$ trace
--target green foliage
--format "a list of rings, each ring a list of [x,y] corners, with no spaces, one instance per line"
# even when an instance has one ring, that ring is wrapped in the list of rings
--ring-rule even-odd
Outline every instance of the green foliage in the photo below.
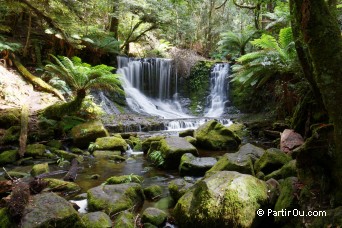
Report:
[[[18,50],[22,47],[20,43],[12,42],[10,42],[6,41],[6,38],[2,36],[0,36],[0,52],[6,50],[14,52]]]
[[[150,153],[149,152],[149,157],[153,165],[158,167],[163,166],[163,165],[165,162],[165,160],[161,152],[162,151],[154,151]]]
[[[93,96],[89,95],[87,96],[86,96],[82,103],[82,105],[80,109],[77,113],[78,116],[85,119],[95,119],[101,116],[105,113],[101,107],[95,103]]]
[[[60,123],[61,127],[62,125],[63,132],[66,132],[70,130],[75,126],[85,122],[85,120],[81,118],[74,116],[66,116],[64,117],[63,117]]]
[[[272,21],[264,28],[267,29],[280,29],[286,27],[290,25],[290,16],[289,3],[287,2],[278,2],[276,7],[275,7],[273,12],[267,12],[263,14],[266,17]]]
[[[99,146],[94,142],[91,142],[88,147],[88,151],[90,152],[94,152]]]

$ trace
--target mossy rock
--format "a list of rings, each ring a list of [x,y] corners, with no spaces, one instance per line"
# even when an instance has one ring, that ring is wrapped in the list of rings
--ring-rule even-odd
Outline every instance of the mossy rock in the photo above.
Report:
[[[213,150],[236,150],[240,144],[241,143],[241,139],[234,133],[216,120],[210,120],[204,124],[199,127],[195,132],[195,137],[197,141],[197,146],[204,149]]]
[[[298,179],[295,177],[289,177],[280,183],[280,194],[276,202],[274,209],[274,211],[280,211],[285,210],[289,211],[298,208],[298,201],[296,197],[296,194],[298,194],[298,189],[294,186],[298,183]],[[280,224],[286,224],[290,222],[293,223],[296,218],[295,216],[291,215],[289,216],[279,213],[278,216],[275,216],[275,222],[279,223]]]
[[[292,160],[283,166],[279,169],[271,173],[264,177],[265,180],[271,179],[272,178],[277,180],[282,179],[284,179],[288,177],[297,176],[296,160]]]
[[[170,195],[173,199],[173,200],[177,202],[179,198],[181,198],[185,193],[188,190],[193,186],[193,184],[188,182],[183,179],[174,179],[176,180],[172,180],[169,184],[168,187]]]
[[[97,138],[95,142],[95,146],[96,150],[117,150],[122,152],[126,152],[128,148],[128,145],[124,139],[117,137],[100,137],[102,138]]]
[[[189,129],[179,132],[179,137],[184,137],[189,136],[194,137],[194,129]]]
[[[159,135],[157,136],[150,137],[143,141],[142,144],[142,151],[146,154],[150,148],[151,143],[156,141],[158,142],[166,137],[164,136]]]
[[[49,167],[48,163],[42,163],[40,164],[35,164],[32,168],[31,172],[30,172],[33,177],[35,177],[39,175],[44,173],[48,173],[49,171]]]
[[[41,144],[29,144],[28,146],[27,144],[25,155],[27,157],[33,157],[35,158],[44,156],[46,152],[46,148],[47,149],[45,145]]]
[[[142,151],[142,142],[139,138],[132,136],[130,136],[129,139],[130,140],[132,144],[131,147],[133,151]]]
[[[160,142],[160,150],[165,162],[164,161],[163,167],[169,169],[173,169],[178,167],[180,163],[181,158],[185,153],[189,153],[198,156],[198,152],[197,149],[183,138],[177,137],[167,137],[169,138],[162,139]]]
[[[65,159],[69,161],[73,160],[75,157],[79,162],[83,160],[83,157],[79,155],[71,153],[72,152],[68,152],[63,150],[56,150],[52,152],[57,155],[57,156]]]
[[[7,208],[0,208],[0,227],[6,228],[9,227],[15,227],[17,226],[13,223],[10,215]]]
[[[327,214],[325,215],[315,217],[311,223],[311,227],[342,227],[342,206],[336,208],[324,211]]]
[[[46,146],[56,149],[61,149],[63,145],[61,140],[50,140],[46,145]]]
[[[119,214],[117,218],[116,218],[114,223],[114,227],[118,227],[118,228],[122,227],[129,228],[135,228],[134,220],[134,216],[131,212],[125,211],[123,211],[123,212]]]
[[[144,200],[143,192],[140,184],[134,183],[126,183],[124,184],[107,185],[103,185],[93,188],[92,188],[87,191],[88,207],[88,211],[100,211],[104,210],[108,214],[114,214],[131,208],[134,206],[142,204]]]
[[[197,141],[194,137],[190,136],[186,136],[185,139],[190,143],[195,146],[196,146],[197,142]]]
[[[1,140],[3,144],[10,144],[14,143],[17,144],[20,136],[20,126],[11,126],[10,128],[6,130],[4,135]]]
[[[227,153],[220,157],[220,158],[217,162],[208,172],[209,173],[217,171],[236,171],[240,173],[254,175],[253,163],[251,158],[250,157],[245,155],[241,155],[238,153]]]
[[[157,185],[152,185],[150,186],[149,186],[143,189],[144,193],[146,199],[150,200],[154,200],[162,195],[162,190],[161,186]]]
[[[103,159],[112,160],[120,162],[122,162],[126,160],[125,157],[121,156],[121,152],[119,151],[105,151],[97,150],[93,152],[93,156],[97,159]]]
[[[163,211],[157,208],[156,208],[148,207],[150,208],[146,208],[142,214],[142,218],[141,219],[142,223],[150,223],[156,226],[160,226],[161,225],[165,222],[167,218],[167,214]]]
[[[74,193],[80,191],[81,189],[79,185],[73,182],[65,181],[60,179],[50,178],[44,178],[44,180],[48,183],[48,187],[52,189],[54,189],[54,191],[59,191],[69,193]]]
[[[74,146],[81,148],[87,148],[91,142],[94,142],[97,138],[109,136],[108,132],[107,131],[101,121],[91,121],[89,122],[83,123],[76,126],[72,128],[71,133],[72,139],[73,137]]]
[[[0,165],[4,165],[9,164],[16,162],[16,161],[19,157],[18,150],[7,150],[9,151],[5,151],[0,154]]]
[[[241,138],[242,137],[246,136],[248,132],[245,125],[241,123],[236,122],[232,124],[227,127],[230,130],[234,133]]]
[[[185,153],[181,158],[180,164],[179,167],[179,172],[181,176],[202,176],[217,163],[217,159],[210,157],[196,157],[189,153]]]
[[[278,149],[272,148],[267,150],[266,151],[256,162],[255,161],[254,168],[255,172],[257,173],[260,171],[267,175],[273,172],[274,171],[279,169],[284,165],[291,161],[292,159],[291,157]]]
[[[16,125],[20,125],[21,109],[6,109],[5,111],[1,111],[0,114],[0,125],[1,127],[6,129],[11,127],[12,126]]]
[[[99,212],[93,212],[82,215],[81,218],[85,228],[110,228],[112,227],[112,223],[110,218],[106,213],[98,211]]]
[[[115,184],[130,183],[141,183],[143,181],[143,177],[138,175],[124,175],[120,176],[113,176],[109,178],[105,181],[105,184],[111,185]]]
[[[24,228],[52,227],[67,228],[72,228],[76,224],[81,223],[81,220],[78,213],[68,201],[54,193],[41,193],[43,194],[32,195],[28,205],[25,207],[21,221],[21,227]]]
[[[268,196],[267,194],[268,188],[266,183],[250,175],[242,174],[230,171],[220,171],[200,180],[178,200],[174,210],[174,216],[180,227],[257,227],[264,218],[257,216],[256,211],[267,206],[268,202]]]

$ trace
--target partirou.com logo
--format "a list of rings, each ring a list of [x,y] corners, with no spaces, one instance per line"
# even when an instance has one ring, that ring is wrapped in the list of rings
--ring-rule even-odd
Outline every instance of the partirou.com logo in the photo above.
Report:
[[[274,217],[281,216],[285,216],[283,217],[289,216],[293,216],[298,217],[296,216],[305,217],[307,216],[312,217],[321,217],[326,216],[326,211],[302,211],[297,209],[289,210],[284,209],[277,211],[270,209],[265,210],[261,209],[258,209],[257,211],[257,215],[260,216],[265,216],[263,215],[270,216],[276,216]]]

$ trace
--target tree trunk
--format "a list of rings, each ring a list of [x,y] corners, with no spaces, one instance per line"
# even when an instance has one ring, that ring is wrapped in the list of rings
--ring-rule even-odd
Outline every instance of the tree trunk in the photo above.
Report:
[[[313,79],[312,83],[316,85],[321,94],[324,105],[329,115],[330,120],[334,125],[335,150],[332,149],[332,174],[333,182],[337,186],[333,186],[335,190],[335,204],[342,205],[342,145],[342,70],[341,66],[342,60],[342,40],[339,27],[336,18],[329,8],[325,0],[290,0],[291,15],[294,19],[293,24],[299,29],[299,33],[294,32],[295,40],[298,39],[302,42],[303,47],[308,47],[304,54],[308,61],[312,63],[312,68],[308,70],[312,71]]]
[[[26,150],[27,137],[28,133],[29,112],[29,107],[26,105],[28,104],[23,104],[21,114],[21,130],[19,140],[19,146],[20,144],[19,153],[20,157],[24,157],[24,154]]]

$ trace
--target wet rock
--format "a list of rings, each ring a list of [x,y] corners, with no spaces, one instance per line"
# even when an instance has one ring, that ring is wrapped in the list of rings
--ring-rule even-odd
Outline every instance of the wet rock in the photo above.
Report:
[[[226,127],[219,123],[219,122],[215,120],[211,120],[200,126],[195,132],[195,137],[197,141],[197,145],[201,148],[212,150],[236,150],[241,142],[241,139],[234,133]]]
[[[157,185],[152,185],[147,187],[143,189],[144,193],[144,194],[146,198],[146,199],[150,200],[154,200],[162,195],[162,190],[161,186]]]
[[[236,122],[232,124],[227,127],[227,128],[238,136],[241,137],[245,136],[247,134],[246,127],[245,125],[241,123]]]
[[[131,147],[133,151],[142,151],[142,142],[139,138],[132,136],[130,136],[129,139],[130,140],[132,144]]]
[[[149,151],[150,147],[152,142],[161,142],[159,141],[165,138],[165,136],[159,135],[156,136],[150,137],[143,141],[142,144],[142,149],[145,154]]]
[[[15,162],[19,157],[18,150],[7,150],[9,151],[5,151],[0,154],[0,165],[10,164]]]
[[[105,184],[111,185],[115,184],[130,183],[141,183],[143,181],[143,177],[138,175],[135,175],[131,174],[131,175],[113,176],[109,178],[105,181]]]
[[[265,180],[271,179],[272,178],[277,180],[282,179],[284,179],[288,177],[297,176],[296,160],[292,160],[283,166],[279,169],[271,173],[264,177]]]
[[[197,142],[197,141],[194,137],[190,136],[186,136],[185,139],[190,143],[195,146],[196,146]]]
[[[72,128],[71,133],[72,139],[73,137],[74,146],[81,148],[87,148],[91,142],[94,142],[97,138],[104,137],[105,137],[109,135],[107,131],[103,125],[101,121],[91,121],[89,122],[83,123],[76,126]]]
[[[30,172],[33,177],[37,176],[44,173],[48,173],[49,171],[49,167],[48,163],[40,163],[42,164],[37,164],[33,166],[31,172]]]
[[[256,215],[257,210],[267,205],[268,201],[267,193],[268,189],[266,183],[250,175],[242,174],[237,172],[225,171],[220,171],[200,180],[178,200],[174,210],[174,216],[178,223],[182,227],[256,227],[260,223],[262,218]]]
[[[218,161],[214,158],[210,157],[195,157],[193,154],[187,153],[181,157],[181,161],[179,167],[179,171],[181,176],[204,176],[205,172],[207,171],[214,166],[217,162]]]
[[[134,183],[127,183],[123,184],[109,185],[104,185],[89,189],[87,192],[88,198],[88,207],[89,211],[100,211],[104,210],[108,214],[114,214],[118,212],[132,208],[132,207],[143,203],[144,199],[143,192],[140,184]]]
[[[190,153],[194,155],[198,156],[198,152],[197,149],[183,138],[177,137],[167,137],[169,138],[162,139],[160,142],[160,150],[165,161],[163,165],[164,167],[169,169],[176,168],[179,166],[182,155],[186,153]]]
[[[97,138],[95,142],[95,146],[96,150],[112,150],[117,151],[126,152],[128,148],[128,145],[125,140],[120,137],[104,137],[100,138]]]
[[[173,201],[178,201],[178,199],[182,197],[189,188],[193,186],[193,183],[190,183],[186,181],[183,179],[175,179],[177,180],[173,180],[169,183],[168,187],[170,194],[170,196],[175,200]]]
[[[46,146],[42,144],[28,144],[26,148],[25,157],[32,157],[37,158],[35,157],[40,157],[44,156],[44,155],[46,151]]]
[[[279,169],[293,159],[288,155],[279,150],[279,149],[272,148],[267,150],[266,151],[256,162],[255,161],[254,168],[254,169],[257,174],[260,170],[261,171],[266,175],[267,175],[274,171]]]
[[[179,137],[184,137],[189,136],[194,137],[194,129],[189,129],[179,132]]]
[[[57,156],[65,159],[69,161],[73,160],[75,157],[78,161],[82,161],[83,160],[82,156],[75,154],[73,154],[73,153],[62,150],[56,150],[52,152],[57,155]]]
[[[21,227],[25,228],[52,227],[74,227],[74,224],[81,222],[78,213],[68,201],[54,193],[41,193],[43,194],[33,195],[25,209],[23,215],[21,222]]]
[[[165,222],[167,218],[167,214],[163,211],[159,209],[150,207],[145,209],[142,215],[141,221],[143,222],[141,223],[150,223],[156,226],[160,226],[161,225]]]
[[[66,181],[58,179],[52,178],[44,178],[44,182],[45,180],[48,184],[48,187],[52,189],[53,189],[53,191],[63,192],[68,193],[74,193],[80,191],[81,189],[79,185],[73,182]]]
[[[114,227],[118,227],[133,228],[135,227],[134,222],[134,216],[131,212],[125,211],[119,214],[119,215],[115,220],[113,228]]]
[[[252,144],[248,143],[240,147],[237,153],[242,156],[246,156],[250,157],[253,162],[254,162],[262,156],[265,152],[265,150]]]
[[[112,227],[112,223],[110,218],[106,213],[98,211],[99,212],[93,212],[82,215],[81,218],[85,228],[110,228]]]
[[[304,140],[302,136],[298,133],[291,129],[285,129],[281,134],[280,147],[281,151],[285,152],[286,153],[291,153],[291,151],[300,146],[304,143]]]
[[[110,160],[119,161],[121,162],[127,160],[122,156],[120,151],[103,151],[97,150],[93,152],[93,156],[97,159],[105,159]]]

